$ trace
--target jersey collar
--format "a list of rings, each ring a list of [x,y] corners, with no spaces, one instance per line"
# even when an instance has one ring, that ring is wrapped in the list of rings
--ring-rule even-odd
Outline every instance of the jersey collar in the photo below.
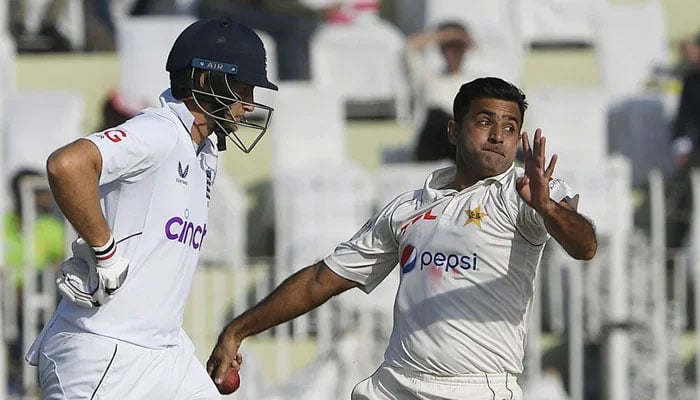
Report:
[[[432,202],[446,195],[458,192],[453,189],[441,189],[451,184],[455,177],[456,173],[456,166],[450,166],[433,171],[427,178],[424,185],[423,196],[423,203],[427,203]],[[494,183],[502,185],[509,179],[510,174],[514,171],[515,163],[513,163],[506,171],[498,175],[486,178],[463,190],[467,190],[479,186],[485,186]]]
[[[173,97],[170,89],[168,89],[162,93],[160,97],[160,102],[163,107],[167,107],[175,113],[178,117],[189,134],[190,134],[190,130],[194,123],[194,117],[185,104],[180,100],[176,99]]]

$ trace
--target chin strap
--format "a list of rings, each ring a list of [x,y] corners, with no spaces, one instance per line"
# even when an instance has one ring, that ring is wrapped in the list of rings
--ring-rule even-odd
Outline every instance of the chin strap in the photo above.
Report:
[[[217,137],[217,150],[220,151],[224,151],[227,149],[226,142],[226,134],[221,132],[217,129],[215,133]]]

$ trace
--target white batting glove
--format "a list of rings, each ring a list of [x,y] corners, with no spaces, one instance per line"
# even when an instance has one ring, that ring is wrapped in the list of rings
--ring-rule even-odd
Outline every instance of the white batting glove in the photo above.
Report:
[[[113,237],[111,236],[106,245],[91,248],[94,252],[97,262],[96,270],[99,277],[100,287],[108,297],[110,297],[122,286],[128,275],[129,262],[117,254],[117,247]],[[103,300],[110,300],[108,298]]]
[[[62,263],[60,269],[57,273],[56,280],[57,288],[63,297],[72,302],[82,307],[91,308],[101,305],[95,301],[95,295],[98,291],[99,287],[99,280],[96,271],[96,262],[94,254],[91,248],[82,238],[79,238],[72,243],[73,256]]]

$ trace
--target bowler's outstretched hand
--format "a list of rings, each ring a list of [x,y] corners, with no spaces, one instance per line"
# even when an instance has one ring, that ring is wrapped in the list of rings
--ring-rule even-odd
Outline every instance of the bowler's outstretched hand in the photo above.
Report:
[[[523,132],[522,137],[522,144],[524,155],[524,168],[525,172],[523,176],[518,178],[516,184],[518,192],[521,197],[529,206],[538,211],[545,209],[551,205],[549,194],[549,182],[553,174],[557,159],[557,154],[553,155],[546,169],[545,168],[545,156],[546,138],[541,134],[541,129],[536,129],[532,148],[529,143],[528,133]]]

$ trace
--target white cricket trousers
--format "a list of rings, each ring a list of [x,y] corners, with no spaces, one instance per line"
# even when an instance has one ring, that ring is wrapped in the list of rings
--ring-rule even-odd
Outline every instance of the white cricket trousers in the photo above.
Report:
[[[182,330],[178,345],[163,349],[150,349],[98,335],[79,331],[57,318],[48,329],[38,349],[39,378],[44,400],[84,399],[117,400],[163,399],[168,400],[219,400],[221,396],[204,368],[194,355],[194,346]]]
[[[466,400],[522,400],[522,392],[514,375],[506,374],[471,375],[454,377],[441,377],[415,373],[383,364],[369,377],[356,385],[351,396],[351,400]]]

